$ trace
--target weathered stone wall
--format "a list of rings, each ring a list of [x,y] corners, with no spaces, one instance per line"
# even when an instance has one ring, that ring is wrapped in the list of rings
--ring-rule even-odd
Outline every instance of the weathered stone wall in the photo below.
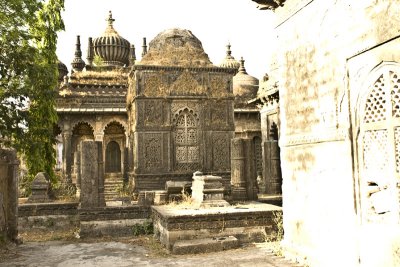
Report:
[[[280,110],[280,141],[283,181],[283,203],[285,236],[284,243],[288,255],[306,259],[313,266],[356,266],[360,263],[364,266],[385,266],[388,254],[382,251],[389,246],[390,239],[385,243],[369,241],[370,247],[366,248],[358,245],[358,232],[363,226],[358,223],[361,218],[358,184],[357,153],[355,117],[357,116],[356,105],[360,92],[360,84],[365,80],[372,69],[383,61],[399,61],[398,46],[398,33],[400,1],[362,1],[352,2],[341,0],[327,0],[300,1],[286,1],[284,6],[276,10],[278,20],[276,30],[278,40],[275,61],[272,65],[270,76],[276,76],[279,82]],[[365,254],[365,249],[372,252]],[[364,257],[368,254],[375,256]]]
[[[228,177],[230,169],[230,139],[234,136],[232,79],[233,71],[215,67],[191,68],[136,65],[131,80],[127,98],[130,134],[132,141],[130,145],[133,152],[131,178],[137,191],[144,190],[158,190],[163,189],[167,180],[175,180],[190,181],[193,172],[200,170],[204,172],[211,172]]]
[[[18,232],[17,226],[18,224],[17,219],[18,213],[18,209],[17,205],[18,201],[18,171],[19,161],[17,160],[15,151],[6,149],[0,149],[0,239],[9,239],[13,241],[17,240]]]

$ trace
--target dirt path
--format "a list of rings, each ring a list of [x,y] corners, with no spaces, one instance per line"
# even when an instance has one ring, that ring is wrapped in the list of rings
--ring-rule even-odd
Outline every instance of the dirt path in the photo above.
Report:
[[[272,255],[265,243],[257,244],[252,244],[238,249],[220,252],[194,255],[170,255],[153,240],[152,237],[144,237],[135,239],[112,241],[95,241],[91,242],[81,241],[77,242],[63,241],[29,242],[9,250],[0,254],[0,266],[15,267],[20,266],[37,267],[56,266],[60,267],[73,266],[97,267],[138,266],[226,266],[232,267],[239,266],[250,266],[254,267],[258,266],[269,267],[292,267],[297,265],[291,264],[279,257]]]

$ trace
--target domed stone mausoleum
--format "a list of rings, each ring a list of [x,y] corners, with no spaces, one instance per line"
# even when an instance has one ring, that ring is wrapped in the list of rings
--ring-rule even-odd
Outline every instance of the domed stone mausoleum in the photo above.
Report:
[[[114,29],[114,20],[110,11],[104,33],[96,38],[88,38],[87,58],[86,63],[82,58],[80,36],[77,36],[75,55],[70,76],[65,65],[59,61],[60,84],[57,99],[58,126],[57,165],[68,183],[75,184],[79,195],[81,182],[80,175],[80,141],[85,140],[93,140],[101,142],[104,173],[104,193],[107,201],[117,196],[116,188],[129,181],[135,191],[165,189],[165,181],[190,181],[193,173],[199,171],[221,175],[228,187],[230,178],[230,140],[234,135],[233,105],[234,101],[232,76],[237,73],[237,68],[216,66],[211,62],[200,41],[191,31],[182,29],[169,29],[158,34],[149,44],[148,50],[145,37],[141,61],[136,61],[135,48]]]

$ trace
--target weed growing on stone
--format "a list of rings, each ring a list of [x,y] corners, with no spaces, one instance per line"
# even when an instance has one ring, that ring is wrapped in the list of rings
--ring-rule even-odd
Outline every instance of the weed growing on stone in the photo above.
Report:
[[[142,224],[136,223],[136,224],[132,226],[132,234],[135,236],[145,235],[149,235],[154,233],[154,229],[152,221],[148,220]]]
[[[279,256],[283,256],[283,251],[280,242],[283,238],[284,234],[283,223],[283,216],[282,212],[274,211],[273,211],[272,215],[272,219],[275,225],[275,231],[269,236],[266,239],[268,246],[275,255]]]

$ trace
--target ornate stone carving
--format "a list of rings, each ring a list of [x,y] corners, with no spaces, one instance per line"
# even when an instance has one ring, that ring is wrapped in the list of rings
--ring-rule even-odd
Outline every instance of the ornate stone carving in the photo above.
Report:
[[[221,74],[211,74],[210,72],[209,77],[209,86],[210,90],[209,92],[210,96],[219,97],[224,97],[229,95],[230,93],[231,81],[229,77],[225,75]]]
[[[230,141],[229,136],[225,133],[220,132],[222,133],[213,133],[212,143],[213,145],[213,169],[216,170],[225,171],[230,169],[229,155],[230,151]]]
[[[157,133],[147,133],[144,136],[143,152],[144,152],[143,156],[144,160],[144,168],[148,170],[150,170],[153,168],[160,168],[162,164],[162,141],[161,134]]]
[[[179,115],[180,112],[185,109],[192,110],[194,115],[198,118],[199,117],[200,105],[198,102],[189,101],[181,102],[175,102],[175,101],[171,103],[171,114],[173,119],[176,120],[176,119]]]
[[[211,105],[211,123],[214,125],[226,125],[228,116],[227,115],[227,107],[224,102],[223,104],[220,103],[216,103],[213,105]]]
[[[162,125],[163,123],[163,102],[155,100],[149,100],[145,102],[144,103],[144,109],[142,115],[143,113],[144,119],[144,123],[146,126],[157,125]]]
[[[170,89],[171,95],[201,95],[206,93],[206,88],[200,84],[198,82],[188,70],[185,70],[177,79],[171,86]]]
[[[368,98],[366,102],[364,121],[364,123],[374,122],[384,120],[386,115],[386,108],[387,102],[386,104],[385,88],[385,84],[383,80],[383,75],[381,75],[377,81],[376,81],[371,90]]]
[[[149,73],[145,73],[145,74],[142,80],[143,82],[143,95],[148,96],[153,96],[157,97],[169,95],[168,84],[164,81],[162,73],[155,73],[157,74]]]

